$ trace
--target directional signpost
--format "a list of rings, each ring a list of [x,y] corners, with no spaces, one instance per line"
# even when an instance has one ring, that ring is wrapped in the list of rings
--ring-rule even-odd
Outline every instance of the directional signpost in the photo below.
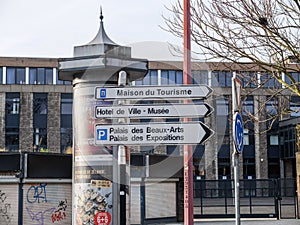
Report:
[[[140,124],[132,125],[134,124],[127,125],[123,124],[119,125],[96,125],[95,134],[95,145],[148,145],[162,144],[166,145],[183,144],[200,144],[208,138],[213,133],[206,125],[201,122],[197,122],[195,123],[160,123]]]
[[[232,101],[233,129],[233,137],[234,143],[233,150],[234,148],[232,159],[233,159],[234,173],[235,195],[235,205],[236,225],[240,225],[240,204],[239,173],[239,156],[242,152],[243,148],[243,125],[242,118],[240,114],[241,108],[241,101],[240,99],[241,95],[241,91],[242,85],[241,81],[237,78],[235,72],[232,78]]]
[[[213,110],[212,107],[205,103],[200,105],[194,104],[168,104],[146,105],[127,105],[115,106],[117,105],[111,106],[96,106],[95,111],[95,118],[134,118],[157,117],[161,118],[164,117],[205,117],[211,114]]]
[[[212,89],[205,85],[187,85],[181,86],[175,85],[177,86],[144,86],[140,87],[136,86],[124,87],[109,87],[111,88],[103,87],[97,87],[95,91],[96,91],[96,99],[108,100],[113,99],[153,99],[162,98],[166,99],[193,98],[205,98],[209,97],[212,92]]]
[[[164,123],[160,122],[140,123],[135,122],[131,124],[128,120],[121,118],[127,118],[136,119],[145,118],[149,119],[156,118],[196,118],[209,116],[214,109],[206,103],[191,104],[191,100],[188,104],[173,103],[162,103],[150,105],[140,104],[130,104],[130,100],[138,101],[143,100],[155,100],[162,101],[195,99],[204,99],[210,96],[212,92],[211,88],[205,85],[186,85],[182,86],[147,86],[113,87],[95,87],[95,99],[104,103],[111,101],[117,102],[117,104],[111,105],[102,104],[95,106],[94,111],[95,124],[94,129],[94,144],[98,146],[119,146],[117,148],[134,145],[140,146],[171,145],[190,145],[201,144],[207,140],[214,132],[201,122],[188,122]],[[115,123],[109,124],[96,123],[103,119],[111,119]],[[141,210],[141,218],[144,218],[145,210]],[[141,221],[142,225],[145,222]]]

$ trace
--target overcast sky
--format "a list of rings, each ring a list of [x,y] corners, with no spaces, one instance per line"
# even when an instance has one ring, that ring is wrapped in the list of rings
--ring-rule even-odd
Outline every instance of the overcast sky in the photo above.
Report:
[[[100,4],[102,6],[104,18],[104,23],[105,29],[109,37],[115,42],[121,45],[128,45],[134,43],[148,41],[169,42],[179,45],[183,42],[169,33],[161,29],[159,26],[165,26],[162,15],[168,16],[169,12],[164,8],[176,0],[1,0],[0,5],[0,56],[17,56],[40,57],[71,57],[73,54],[73,46],[86,44],[93,39],[97,32],[99,27]]]

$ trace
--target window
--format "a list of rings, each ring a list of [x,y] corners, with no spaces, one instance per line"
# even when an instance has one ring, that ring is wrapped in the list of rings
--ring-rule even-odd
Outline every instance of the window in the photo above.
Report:
[[[292,126],[285,129],[281,129],[280,132],[280,147],[281,157],[284,158],[295,158],[296,146],[296,137],[295,128]]]
[[[32,84],[53,84],[53,69],[51,68],[29,68],[29,83]]]
[[[280,160],[277,158],[268,158],[268,177],[271,178],[280,178]]]
[[[300,116],[300,97],[298,96],[291,96],[290,105],[290,109],[292,110],[291,115],[291,117],[296,117]]]
[[[72,147],[72,142],[73,138],[72,137],[73,133],[72,132],[72,128],[61,128],[61,152],[64,153],[69,153],[71,151]]]
[[[278,135],[270,135],[270,137],[269,144],[272,145],[278,146],[279,144],[279,139]]]
[[[6,74],[6,83],[9,84],[25,84],[25,68],[11,67],[7,67]]]
[[[72,85],[72,82],[71,81],[67,81],[59,80],[58,77],[58,70],[56,73],[56,84],[61,85]]]
[[[216,111],[217,115],[228,116],[229,114],[229,103],[228,99],[217,99],[216,102]]]
[[[244,129],[243,144],[245,145],[249,145],[249,130],[248,129]]]
[[[232,85],[232,72],[226,71],[213,71],[212,74],[212,86],[217,87],[231,87]]]
[[[6,93],[6,113],[7,115],[14,114],[19,114],[20,112],[20,94],[18,93]]]
[[[8,128],[8,126],[5,130],[5,148],[10,151],[14,150],[18,150],[19,148],[19,128]]]
[[[253,127],[253,125],[250,121],[246,121],[248,122],[244,123],[244,137],[243,142],[245,146],[254,146],[255,138]]]
[[[268,88],[280,87],[281,86],[279,82],[272,76],[274,75],[268,74],[261,74],[260,77],[260,81],[262,86]]]
[[[230,158],[218,158],[218,173],[219,179],[230,179],[231,175],[231,169],[230,164],[231,166]]]
[[[72,149],[72,134],[73,136],[72,129],[72,113],[73,99],[73,95],[70,93],[62,93],[61,96],[61,131],[60,135],[61,139],[61,152],[64,153],[70,153]]]
[[[180,70],[162,70],[161,73],[161,84],[164,85],[170,85],[179,84],[183,84],[183,72]]]
[[[248,131],[250,130],[245,128],[244,131],[244,135],[243,142],[245,146],[253,146],[254,144],[254,132],[252,131]]]
[[[256,174],[255,169],[255,159],[253,158],[244,158],[243,161],[243,170],[244,178],[247,179],[254,179],[256,175],[254,174]]]
[[[47,149],[47,129],[45,128],[34,128],[34,132],[33,139],[34,137],[33,143],[33,147],[34,151],[41,151],[43,149]]]
[[[33,113],[36,114],[47,114],[47,94],[43,93],[34,93],[33,108]]]
[[[246,96],[245,99],[242,100],[242,103],[243,115],[247,115],[255,113],[254,112],[254,103],[253,96]]]
[[[274,97],[267,97],[266,108],[266,112],[268,116],[273,116],[277,114],[278,104],[278,100]]]
[[[157,70],[149,70],[145,77],[141,80],[137,80],[135,84],[138,85],[157,85],[158,83],[158,74]]]
[[[0,67],[0,84],[3,84],[3,67]]]
[[[300,82],[300,73],[296,72],[292,72],[292,73],[285,74],[285,82],[290,85],[293,83],[294,83],[292,80],[293,79],[295,80],[295,83],[298,83]]]
[[[20,108],[20,93],[6,93],[5,106],[5,127],[6,125],[5,132],[5,148],[8,150],[18,150],[19,148],[19,135],[20,115],[19,116]]]
[[[256,72],[246,71],[242,71],[244,72],[239,72],[238,77],[241,79],[243,87],[247,88],[251,88],[259,86],[258,85],[257,79]]]
[[[61,94],[61,114],[66,115],[72,115],[73,99],[73,98],[72,94],[63,94],[65,93]]]
[[[195,70],[197,71],[192,71],[193,84],[203,84],[208,85],[208,71]]]
[[[33,96],[33,145],[34,151],[45,151],[47,148],[47,97],[47,93],[34,93]]]

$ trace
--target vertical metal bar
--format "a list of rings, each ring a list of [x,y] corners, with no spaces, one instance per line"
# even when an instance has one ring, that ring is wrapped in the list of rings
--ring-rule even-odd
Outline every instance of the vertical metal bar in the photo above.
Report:
[[[129,211],[131,206],[127,206],[126,202],[126,196],[128,192],[129,194],[129,190],[127,190],[127,185],[129,189],[129,184],[127,180],[126,171],[126,150],[124,145],[118,145],[118,151],[117,149],[118,155],[118,164],[119,172],[118,176],[119,192],[119,224],[122,225],[130,225],[126,222],[128,221],[129,222],[127,213],[127,209]],[[125,86],[127,82],[127,74],[124,70],[119,72],[118,82],[118,86]],[[120,124],[128,122],[121,118],[122,119],[118,119],[118,124]],[[118,104],[122,104],[125,102],[123,101],[119,101]]]
[[[24,160],[25,154],[27,155],[27,153],[24,154],[25,153],[21,153],[20,156],[20,174],[18,188],[19,192],[18,197],[19,206],[18,204],[18,225],[22,225],[23,223],[23,184],[24,172],[25,164]],[[26,162],[27,164],[27,161]]]
[[[225,213],[227,216],[228,212],[228,208],[227,195],[227,180],[225,180]]]
[[[118,225],[120,224],[119,219],[119,194],[120,190],[119,185],[119,169],[117,160],[118,158],[118,146],[113,146],[113,181],[112,185],[113,189],[113,197],[112,195],[113,201],[113,209],[112,213],[113,221],[113,225]]]
[[[184,225],[193,225],[194,214],[193,209],[193,155],[191,146],[185,144],[184,149]],[[191,40],[190,17],[190,0],[184,0],[184,25],[183,23],[184,31],[184,57],[183,74],[184,84],[191,84],[191,79],[190,75],[191,73]],[[186,117],[183,122],[189,121]],[[185,101],[186,104],[189,101]]]
[[[273,181],[273,190],[274,202],[275,212],[277,220],[279,220],[279,207],[278,203],[279,199],[278,190],[278,178],[277,180],[275,179],[271,181]]]
[[[235,189],[235,215],[236,215],[235,219],[235,223],[236,225],[240,225],[240,194],[239,190],[240,186],[239,175],[239,170],[238,166],[239,160],[239,155],[234,153],[234,171]]]
[[[140,207],[140,212],[141,210],[140,217],[141,222],[140,220],[141,225],[143,225],[145,224],[146,216],[146,184],[145,179],[148,178],[149,178],[149,156],[148,154],[144,154],[143,157],[144,170],[141,181],[140,190],[140,200],[141,198]]]
[[[202,185],[204,186],[203,182],[204,184],[204,181],[200,180],[200,191],[201,189],[200,193],[200,197],[201,201],[200,199],[201,203],[201,215],[203,215],[203,198],[204,196],[203,197],[204,193],[205,189],[204,191]]]
[[[146,214],[145,216],[146,212],[145,214],[146,211],[145,206],[146,208],[145,202],[146,198],[145,200],[145,177],[142,177],[141,183],[140,186],[140,213],[141,211],[140,216],[140,224],[143,225],[145,224],[145,220]]]
[[[252,181],[250,181],[250,189],[249,196],[250,210],[250,215],[252,215],[252,193],[251,195],[252,191]],[[260,181],[255,181],[258,182]],[[257,185],[254,187],[255,188]]]
[[[127,210],[126,203],[126,180],[126,169],[125,150],[125,146],[121,145],[119,145],[118,148],[118,162],[120,178],[119,180],[120,190],[120,225],[126,225],[126,213],[128,209]]]

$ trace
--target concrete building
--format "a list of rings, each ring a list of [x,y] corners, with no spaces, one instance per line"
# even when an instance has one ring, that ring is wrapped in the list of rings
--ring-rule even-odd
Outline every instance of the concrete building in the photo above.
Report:
[[[273,128],[266,132],[261,132],[266,130],[267,124],[248,120],[246,115],[250,112],[255,114],[259,108],[265,108],[268,113],[260,115],[262,120],[266,119],[267,115],[276,113],[276,105],[280,101],[266,101],[270,96],[269,90],[277,82],[273,80],[263,83],[264,87],[254,90],[259,82],[263,82],[263,76],[257,71],[253,73],[253,65],[247,64],[231,65],[215,63],[193,62],[192,77],[195,84],[206,84],[214,88],[214,95],[206,101],[215,109],[212,115],[204,119],[205,123],[215,131],[215,135],[204,145],[195,146],[194,161],[196,175],[206,179],[227,179],[232,177],[230,166],[232,149],[231,126],[231,96],[231,81],[232,73],[236,71],[240,74],[251,72],[256,79],[250,84],[247,76],[240,76],[247,88],[243,92],[244,105],[243,110],[244,120],[247,121],[245,132],[245,145],[241,162],[241,177],[248,179],[254,179],[288,177],[295,177],[295,154],[296,150],[295,139],[296,131],[291,131],[285,134],[282,129],[290,128],[290,124],[297,124],[298,113],[294,113],[288,116],[289,120],[274,123]],[[37,58],[3,57],[0,60],[0,151],[43,151],[59,153],[67,153],[72,145],[72,86],[70,82],[63,82],[57,79],[58,58]],[[143,80],[134,81],[131,85],[167,85],[183,83],[182,62],[158,61],[150,61],[148,73]],[[134,148],[138,152],[147,152],[150,154],[183,155],[179,146],[168,146],[152,149],[148,147]],[[290,100],[291,108],[297,109],[297,97],[286,95]]]

